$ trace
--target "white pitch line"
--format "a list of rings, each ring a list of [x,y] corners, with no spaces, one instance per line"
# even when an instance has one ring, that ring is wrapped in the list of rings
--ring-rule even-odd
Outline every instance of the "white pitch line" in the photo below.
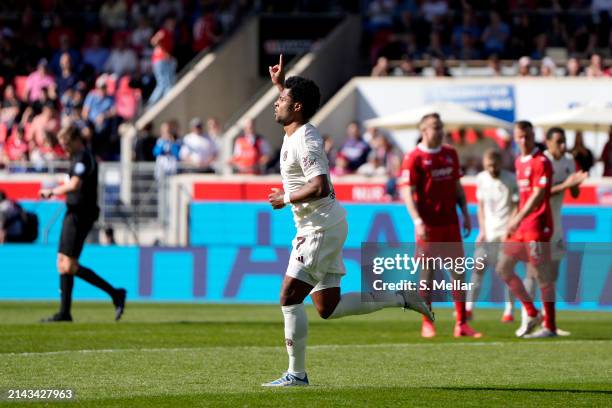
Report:
[[[452,346],[456,347],[489,346],[507,346],[520,344],[524,345],[528,344],[532,346],[545,345],[545,346],[556,345],[589,344],[608,343],[612,342],[612,340],[552,340],[554,341],[516,342],[503,342],[499,341],[493,342],[455,342],[433,343],[388,343],[374,344],[316,345],[308,346],[308,350],[330,350],[346,348],[392,348],[443,347]],[[94,349],[68,350],[41,352],[22,352],[0,353],[0,359],[4,356],[40,356],[74,354],[72,353],[85,354],[122,353],[135,352],[149,353],[162,352],[181,352],[215,350],[253,350],[284,349],[284,346],[213,346],[209,347],[164,348],[136,348],[114,349]]]

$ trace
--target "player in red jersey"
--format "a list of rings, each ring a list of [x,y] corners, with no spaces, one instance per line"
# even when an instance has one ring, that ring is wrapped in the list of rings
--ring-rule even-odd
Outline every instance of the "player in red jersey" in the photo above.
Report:
[[[516,332],[517,337],[533,338],[556,337],[555,314],[555,285],[550,272],[550,248],[549,244],[553,231],[553,220],[550,202],[552,179],[552,165],[543,153],[536,147],[533,127],[529,121],[518,121],[514,127],[514,139],[520,150],[520,155],[515,162],[516,173],[519,190],[519,203],[518,210],[511,218],[508,225],[508,237],[505,250],[497,266],[497,271],[517,298],[520,299],[527,312],[528,317]],[[534,332],[542,319],[540,312],[536,309],[521,280],[513,271],[518,260],[527,263],[527,275],[536,278],[540,286],[545,314],[543,327]]]
[[[456,151],[450,146],[442,144],[444,133],[443,124],[438,113],[424,115],[419,124],[422,140],[413,151],[405,155],[398,184],[415,227],[417,247],[429,256],[441,256],[463,257],[462,239],[456,205],[460,205],[463,216],[463,225],[465,236],[469,235],[471,228],[465,194],[460,182],[459,160]],[[453,336],[481,337],[481,334],[472,329],[466,322],[465,295],[460,289],[452,292],[457,318]],[[427,289],[421,290],[421,295],[430,306],[433,270],[422,270],[421,278],[429,283]],[[435,328],[432,321],[426,318],[423,320],[421,333],[423,337],[435,337]],[[462,281],[463,275],[451,271],[452,279]],[[444,254],[436,253],[440,250],[448,250]],[[450,245],[430,243],[456,243]]]

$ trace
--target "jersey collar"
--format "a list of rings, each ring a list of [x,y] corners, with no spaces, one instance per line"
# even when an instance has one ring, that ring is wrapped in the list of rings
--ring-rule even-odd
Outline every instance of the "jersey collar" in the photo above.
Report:
[[[439,146],[435,148],[430,148],[426,147],[423,143],[419,143],[417,146],[417,149],[421,150],[423,152],[433,154],[440,152],[442,148],[442,145]]]
[[[520,159],[521,163],[525,163],[532,159],[533,155],[535,155],[538,151],[539,150],[538,147],[534,147],[534,148],[530,154],[525,156],[521,156]]]

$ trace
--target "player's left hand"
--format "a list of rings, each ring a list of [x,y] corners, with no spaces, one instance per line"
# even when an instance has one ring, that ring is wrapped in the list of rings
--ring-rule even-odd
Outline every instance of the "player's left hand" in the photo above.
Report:
[[[471,224],[471,220],[469,216],[470,215],[467,215],[463,217],[463,237],[465,238],[469,236],[471,232],[472,228]]]
[[[270,193],[268,197],[268,199],[270,203],[274,209],[280,209],[284,207],[285,206],[284,199],[284,192],[282,189],[276,188],[272,188]]]

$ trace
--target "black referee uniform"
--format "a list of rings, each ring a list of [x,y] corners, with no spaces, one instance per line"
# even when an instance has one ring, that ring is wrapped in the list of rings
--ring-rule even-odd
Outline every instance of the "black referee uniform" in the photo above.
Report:
[[[69,192],[66,199],[67,211],[63,221],[59,249],[60,253],[72,258],[78,259],[81,253],[86,239],[99,215],[98,198],[98,167],[95,159],[92,153],[85,148],[72,157],[69,174],[71,178],[74,176],[81,178],[81,183],[80,187],[77,191]]]
[[[98,199],[98,168],[95,158],[89,150],[83,148],[71,154],[71,162],[69,174],[70,178],[77,177],[81,180],[77,191],[68,192],[66,199],[67,210],[63,220],[59,249],[59,253],[78,261],[87,237],[98,217],[100,211],[97,203]],[[115,308],[115,320],[120,320],[125,307],[126,290],[121,288],[115,288],[92,270],[79,263],[75,275],[80,278],[106,292],[111,298]],[[60,284],[61,300],[59,312],[52,316],[42,320],[46,322],[72,321],[71,311],[72,292],[74,281],[72,273],[60,273]]]

